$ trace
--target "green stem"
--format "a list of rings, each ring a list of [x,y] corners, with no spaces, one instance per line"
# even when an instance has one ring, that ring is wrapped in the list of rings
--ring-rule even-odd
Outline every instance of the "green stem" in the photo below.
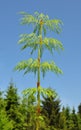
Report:
[[[39,121],[40,109],[40,48],[38,48],[38,77],[37,81],[38,79],[37,86],[37,119],[36,126],[36,130],[39,130]]]
[[[40,110],[40,47],[41,45],[40,44],[42,43],[39,43],[38,50],[38,72],[37,77],[38,75],[37,79],[38,77],[37,82],[37,119],[36,126],[36,130],[39,130],[40,126],[40,122],[39,124],[40,120],[39,122]],[[40,23],[40,29],[39,33],[40,31],[39,35],[41,35],[41,39],[42,39],[42,25]],[[39,41],[41,42],[41,40]]]
[[[38,77],[37,81],[38,79],[37,84],[37,103],[38,101],[37,106],[37,112],[39,115],[40,111],[40,46],[38,49]]]

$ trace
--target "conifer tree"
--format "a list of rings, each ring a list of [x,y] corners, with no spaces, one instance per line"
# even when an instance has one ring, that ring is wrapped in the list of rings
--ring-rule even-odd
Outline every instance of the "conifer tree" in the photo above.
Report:
[[[78,106],[78,113],[81,118],[81,102]]]
[[[2,97],[3,93],[4,92],[0,91],[0,110],[4,107],[5,109],[5,102],[3,98]]]
[[[21,115],[19,111],[19,97],[17,93],[17,88],[13,86],[15,85],[11,82],[12,83],[10,83],[5,95],[6,107],[5,107],[7,115],[8,116],[10,121],[12,121],[13,126],[13,130],[18,129],[20,129],[21,125],[20,127],[21,123]]]
[[[62,110],[60,113],[60,129],[63,130],[67,130],[66,127],[66,120],[65,111],[65,107],[63,105]]]
[[[6,113],[5,109],[3,108],[4,109],[0,109],[0,130],[13,130],[13,123],[12,125],[13,122],[9,120],[9,118]]]
[[[60,129],[65,130],[71,130],[69,129],[70,127],[70,107],[69,106],[65,107],[63,105],[62,112],[60,112]]]
[[[21,112],[23,116],[23,120],[24,118],[23,122],[24,120],[22,128],[28,130],[32,130],[30,129],[35,130],[35,119],[36,113],[35,112],[36,106],[34,105],[35,101],[35,97],[33,96],[32,98],[27,96],[28,95],[24,96],[23,97],[21,107]]]
[[[4,93],[0,91],[0,130],[12,130],[13,127],[12,122],[13,121],[10,121],[6,113],[5,108],[5,101],[2,95]]]
[[[41,87],[40,80],[40,71],[43,75],[43,77],[44,77],[47,71],[51,71],[57,74],[62,74],[62,70],[59,68],[57,66],[54,61],[46,62],[48,61],[42,62],[41,59],[42,55],[45,49],[47,49],[52,54],[55,50],[58,51],[59,51],[59,49],[63,50],[63,46],[61,42],[58,40],[54,38],[45,37],[48,30],[54,31],[54,32],[58,34],[62,31],[61,30],[62,21],[58,19],[49,19],[48,15],[41,14],[37,12],[33,13],[35,14],[33,15],[23,12],[21,12],[22,16],[23,16],[21,24],[22,23],[24,25],[28,24],[29,26],[30,24],[34,26],[33,32],[29,34],[22,34],[19,41],[19,44],[22,44],[22,50],[27,49],[25,48],[30,48],[31,50],[31,54],[33,54],[33,52],[37,50],[38,54],[37,55],[37,59],[30,58],[30,59],[22,61],[14,68],[19,71],[24,70],[24,74],[27,74],[29,72],[34,72],[37,76],[37,91],[34,87],[34,89],[26,89],[28,90],[24,91],[24,94],[32,94],[36,92],[37,92],[37,117],[38,117],[37,121],[36,125],[37,124],[36,130],[39,130],[39,125],[40,107],[40,97],[41,93],[44,93],[48,95],[53,95],[55,94],[54,91],[50,91],[49,89],[44,89]]]
[[[79,130],[81,129],[81,102],[78,106],[78,110],[77,115],[78,120]]]
[[[70,107],[68,105],[65,109],[65,113],[66,121],[66,129],[68,130],[70,126],[69,127],[70,121]]]
[[[70,121],[69,125],[70,123],[69,128],[71,130],[79,130],[78,121],[78,120],[77,116],[75,112],[75,108],[73,106],[72,113],[70,115]]]
[[[60,122],[59,123],[60,119],[60,100],[56,97],[49,97],[51,98],[47,97],[44,97],[42,103],[42,114],[45,115],[43,116],[47,118],[45,118],[47,127],[49,126],[51,130],[51,127],[58,129],[60,125],[59,126]]]

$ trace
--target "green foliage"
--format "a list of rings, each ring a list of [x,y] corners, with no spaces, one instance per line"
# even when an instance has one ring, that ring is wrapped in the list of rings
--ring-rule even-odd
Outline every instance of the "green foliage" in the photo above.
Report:
[[[38,90],[39,92],[40,90],[40,95],[44,97],[44,96],[51,97],[52,96],[53,97],[57,97],[57,93],[53,90],[50,88],[44,88],[40,86]],[[29,89],[25,89],[23,92],[23,94],[31,98],[32,100],[32,96],[36,94],[37,92],[37,88],[27,88]]]
[[[18,71],[23,70],[25,70],[25,73],[23,74],[25,74],[29,72],[34,72],[36,74],[38,67],[38,60],[33,60],[31,57],[30,59],[25,61],[21,61],[15,68],[15,70],[20,70]]]
[[[10,84],[7,91],[5,96],[6,106],[5,107],[7,115],[9,119],[9,120],[13,122],[13,126],[14,126],[13,130],[16,129],[16,130],[21,128],[20,124],[22,121],[21,122],[22,119],[21,118],[22,116],[19,111],[19,98],[17,93],[17,89],[15,88],[13,83],[10,83]]]
[[[57,74],[62,74],[63,73],[61,69],[57,67],[53,61],[52,60],[49,64],[49,62],[45,62],[41,63],[40,67],[41,69],[42,74],[43,72],[43,77],[44,77],[46,72],[49,71],[51,71]]]
[[[42,42],[42,43],[52,54],[52,49],[59,51],[59,49],[63,49],[62,50],[64,49],[62,43],[58,40],[53,38],[49,38],[45,37]]]
[[[13,126],[13,122],[9,120],[9,119],[5,110],[5,107],[6,103],[4,99],[3,98],[3,92],[0,92],[0,130],[12,130]]]
[[[55,63],[53,61],[49,62],[41,62],[40,57],[41,59],[41,57],[43,53],[44,49],[48,49],[52,54],[54,49],[55,50],[59,51],[59,49],[63,50],[63,46],[61,42],[58,40],[53,38],[49,38],[45,37],[45,34],[43,37],[43,33],[46,34],[46,30],[49,29],[56,32],[56,33],[60,33],[61,29],[61,26],[60,25],[62,24],[61,20],[54,19],[50,20],[48,16],[41,13],[40,15],[38,12],[33,13],[35,14],[33,15],[31,15],[27,13],[23,12],[21,12],[21,13],[23,17],[21,20],[22,22],[20,23],[25,24],[33,24],[34,26],[34,28],[33,33],[27,34],[22,34],[20,37],[19,44],[22,44],[22,50],[28,48],[29,46],[32,50],[31,49],[31,54],[36,50],[38,50],[38,59],[35,60],[31,58],[27,60],[22,61],[16,65],[15,70],[20,70],[18,71],[24,70],[24,74],[27,74],[29,72],[34,72],[35,74],[40,75],[38,72],[42,71],[43,77],[44,77],[47,71],[51,71],[57,74],[61,74],[63,73],[61,69],[57,67]],[[38,77],[40,77],[39,75]],[[40,63],[39,61],[40,60]]]
[[[34,33],[30,33],[32,34],[24,34],[20,36],[19,44],[23,44],[22,49],[22,50],[29,47],[32,49],[31,54],[37,49],[38,49],[38,45],[40,45],[40,40],[41,36],[40,35],[38,36]],[[58,40],[53,38],[49,38],[45,37],[46,38],[42,38],[41,45],[41,50],[45,51],[44,50],[44,48],[47,49],[52,53],[53,53],[53,49],[59,51],[61,48],[63,50],[64,49],[62,43]],[[42,56],[42,51],[41,54]]]
[[[72,109],[72,114],[70,116],[70,127],[69,125],[70,129],[71,130],[79,130],[78,122],[77,115],[75,113],[75,108]]]
[[[81,129],[81,102],[78,106],[78,110],[77,114],[78,122],[79,130]]]
[[[10,118],[8,118],[6,113],[4,109],[2,110],[0,110],[0,130],[12,130],[13,128],[13,122],[8,119]]]
[[[23,15],[22,22],[20,23],[25,24],[32,24],[30,23],[34,24],[38,22],[37,21],[35,17],[25,12],[21,12],[19,13]]]
[[[31,110],[32,116],[30,116],[30,111],[27,113],[30,117],[28,123],[29,127],[27,127],[28,130],[31,129],[42,130],[43,128],[42,126],[41,128],[41,123],[44,127],[45,124],[42,122],[44,121],[42,116],[40,114],[40,100],[41,94],[44,98],[45,96],[51,98],[53,98],[57,96],[57,94],[52,89],[48,88],[42,88],[40,85],[40,74],[42,71],[43,77],[44,77],[47,71],[51,71],[57,74],[61,74],[63,73],[61,69],[57,67],[54,61],[48,62],[41,62],[41,58],[44,51],[44,49],[46,49],[53,53],[53,50],[59,51],[60,49],[63,50],[63,46],[61,42],[59,40],[52,38],[47,38],[46,36],[47,30],[49,30],[53,31],[58,34],[61,32],[61,28],[62,22],[61,20],[55,19],[50,20],[48,16],[49,15],[40,14],[37,12],[34,13],[34,15],[31,15],[27,13],[23,12],[21,12],[21,13],[23,17],[21,20],[21,23],[24,24],[32,24],[34,28],[33,31],[33,33],[28,34],[24,34],[20,36],[19,44],[22,44],[22,50],[23,50],[27,48],[31,48],[31,54],[33,54],[33,53],[36,49],[38,53],[37,55],[37,59],[35,59],[35,60],[31,58],[27,60],[23,61],[20,62],[15,68],[15,70],[20,70],[18,71],[24,70],[24,74],[26,74],[30,72],[37,74],[37,89],[35,88],[29,88],[23,91],[23,94],[28,96],[28,100],[33,99],[30,101],[35,101],[34,98],[34,95],[35,97],[37,93],[37,99],[36,103],[37,103],[36,109],[36,113],[34,110],[33,114]],[[35,108],[31,105],[28,106],[31,106],[27,108],[35,110],[33,109]],[[33,121],[36,125],[36,128],[34,128]],[[50,128],[50,129],[54,129],[52,125]],[[27,103],[29,104],[29,102]]]
[[[9,87],[8,87],[8,89],[5,95],[7,97],[5,99],[6,100],[6,110],[9,111],[12,107],[14,111],[14,108],[18,107],[18,100],[19,100],[18,95],[17,95],[17,88],[15,88],[13,83],[10,83]],[[15,107],[13,108],[13,107]]]
[[[45,35],[46,34],[46,30],[48,29],[55,32],[56,33],[60,33],[61,31],[61,25],[63,24],[61,20],[57,19],[54,19],[50,20],[48,16],[49,15],[45,15],[42,13],[35,12],[34,15],[31,15],[25,12],[21,12],[20,14],[22,14],[23,18],[21,19],[21,23],[24,24],[33,24],[34,26],[34,31],[36,34],[36,31],[38,35],[39,33],[40,27],[40,20],[42,20],[42,23],[41,24],[43,25],[43,29]]]
[[[22,50],[29,47],[32,49],[31,53],[32,55],[33,51],[35,51],[38,47],[39,40],[35,33],[30,33],[32,34],[24,34],[20,36],[19,44],[23,44],[22,49]]]
[[[51,127],[49,128],[53,130],[56,128],[57,130],[59,128],[60,114],[60,100],[56,97],[51,96],[50,98],[45,96],[44,97],[42,103],[42,113],[44,116],[45,122],[47,127]]]
[[[14,97],[14,99],[12,99],[12,102],[10,102],[11,98],[11,96],[8,96],[9,102],[5,96],[5,94],[1,92],[0,93],[0,130],[36,130],[36,126],[37,120],[39,120],[40,128],[39,130],[81,130],[81,118],[79,113],[78,113],[79,111],[76,113],[74,106],[72,110],[71,111],[70,107],[63,107],[63,108],[61,111],[60,108],[61,108],[60,103],[61,105],[60,100],[57,96],[57,93],[53,90],[50,88],[43,88],[40,86],[39,90],[38,90],[42,96],[41,108],[41,112],[39,116],[38,117],[36,112],[37,108],[36,99],[35,93],[36,95],[37,88],[30,88],[28,91],[26,90],[23,91],[23,98],[21,95],[21,101],[17,100],[17,101],[16,105],[14,101],[15,97],[16,97],[20,97],[18,95],[18,93],[16,93],[16,96],[14,95],[13,97],[13,93],[10,88],[10,90],[12,95],[12,98]],[[12,103],[12,108],[11,109],[10,104],[8,108],[10,108],[9,111],[6,111],[6,108],[8,101],[11,105]],[[9,88],[8,86],[6,93],[6,96],[9,89]],[[15,89],[13,85],[13,91],[15,91],[16,87]],[[13,114],[15,115],[14,120],[12,115]],[[31,94],[30,96],[30,92],[31,90]],[[77,105],[80,106],[80,105],[81,104]],[[10,93],[8,94],[10,95]]]
[[[22,92],[23,94],[28,96],[29,98],[31,96],[32,98],[32,95],[36,94],[37,90],[37,88],[28,88],[26,89]]]
[[[78,113],[81,118],[81,102],[78,106]]]
[[[32,95],[31,97],[27,95],[24,95],[22,103],[22,109],[21,107],[22,112],[22,116],[24,113],[24,117],[23,115],[24,119],[23,128],[27,130],[32,130],[30,129],[35,130],[36,126],[35,122],[36,124],[36,107],[34,103],[35,103],[35,97]]]
[[[37,59],[35,60],[31,58],[29,60],[21,61],[15,68],[15,70],[20,70],[18,71],[24,70],[25,71],[24,74],[28,73],[29,72],[34,72],[36,75],[36,71],[37,73],[39,66],[42,73],[44,78],[46,72],[49,71],[51,71],[57,74],[62,74],[63,73],[61,69],[57,67],[53,61],[49,62],[51,63],[47,62],[42,62],[39,64]]]
[[[44,88],[40,87],[40,91],[42,96],[45,97],[45,96],[50,98],[51,97],[57,97],[57,93],[53,90],[50,88]]]
[[[4,107],[5,109],[5,102],[3,98],[3,92],[0,91],[0,109],[1,111]]]

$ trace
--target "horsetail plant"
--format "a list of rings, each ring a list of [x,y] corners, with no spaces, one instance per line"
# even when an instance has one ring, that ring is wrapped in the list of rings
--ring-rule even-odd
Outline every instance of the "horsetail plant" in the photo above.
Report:
[[[28,94],[31,95],[37,93],[37,115],[36,130],[39,130],[40,128],[39,120],[40,114],[40,95],[42,94],[46,94],[47,96],[51,96],[56,95],[55,91],[53,91],[50,89],[46,89],[41,87],[40,82],[40,71],[43,75],[43,77],[44,77],[47,71],[51,71],[57,74],[61,74],[63,73],[61,69],[56,65],[54,61],[46,62],[48,61],[42,62],[41,63],[41,58],[44,51],[44,49],[46,49],[52,53],[55,51],[63,50],[64,49],[62,43],[58,40],[54,38],[52,38],[46,37],[47,32],[48,30],[53,31],[58,34],[61,33],[62,28],[61,30],[62,21],[58,19],[49,19],[48,15],[45,15],[42,13],[35,12],[34,15],[31,15],[27,13],[23,12],[21,12],[22,17],[21,22],[24,25],[29,24],[33,25],[34,28],[32,33],[28,34],[22,34],[20,37],[19,44],[22,44],[22,50],[27,49],[25,48],[30,48],[31,50],[31,54],[33,54],[33,52],[37,50],[38,51],[37,58],[37,59],[30,58],[30,59],[22,61],[16,65],[15,70],[20,70],[18,71],[24,70],[24,74],[26,74],[30,72],[34,72],[37,76],[37,88],[29,88],[23,91],[24,94]]]

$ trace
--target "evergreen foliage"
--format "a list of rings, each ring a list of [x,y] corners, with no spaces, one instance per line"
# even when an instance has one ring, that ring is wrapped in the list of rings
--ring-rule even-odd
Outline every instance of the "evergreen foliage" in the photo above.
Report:
[[[44,117],[46,120],[47,128],[49,125],[50,129],[54,127],[54,128],[58,129],[59,128],[60,114],[60,100],[56,98],[51,96],[50,98],[48,97],[44,97],[44,100],[42,102],[42,113],[44,116]]]
[[[6,103],[4,99],[3,98],[3,92],[0,91],[0,130],[12,130],[13,127],[12,122],[13,121],[10,121],[5,110],[5,104],[6,106],[5,102]]]
[[[70,126],[70,130],[79,130],[78,122],[77,115],[75,113],[75,108],[73,107],[71,116],[69,117],[71,118],[70,121],[71,122]]]
[[[19,112],[19,98],[17,92],[17,88],[13,86],[15,85],[12,83],[11,82],[6,93],[5,98],[6,103],[6,107],[5,107],[7,115],[10,121],[12,121],[13,126],[14,126],[13,130],[15,130],[16,128],[16,130],[20,129],[21,125],[20,127],[21,119],[21,114]]]
[[[5,110],[3,109],[1,110],[0,108],[0,130],[12,130],[13,128],[12,122],[13,124],[13,122],[8,119],[10,118],[8,118]]]
[[[7,89],[6,92],[6,96],[5,98],[5,93],[0,92],[0,130],[31,130],[36,130],[36,122],[38,118],[35,117],[37,117],[36,114],[37,105],[36,104],[36,98],[32,93],[32,98],[30,95],[26,94],[25,94],[19,98],[17,91],[16,90],[16,95],[14,94],[13,93],[12,97],[13,99],[11,103],[10,99],[12,98],[10,98],[11,96],[8,96],[7,93],[10,95],[9,90],[11,91],[10,86],[13,85],[12,89],[15,93],[16,88],[15,88],[13,83],[11,83]],[[80,111],[77,111],[77,113],[74,107],[73,107],[72,111],[69,106],[61,108],[61,102],[59,98],[57,98],[57,93],[55,97],[50,96],[50,97],[46,94],[44,94],[43,97],[41,104],[41,112],[39,117],[40,125],[40,130],[81,130],[81,118],[78,112]],[[13,107],[11,108],[9,104],[8,110],[6,110],[6,108],[8,104],[8,98],[6,97],[9,97],[10,104],[12,104]],[[79,108],[80,104],[79,104],[77,108]],[[13,119],[13,115],[14,114],[15,117]],[[14,109],[14,111],[12,110],[10,109]],[[13,112],[13,114],[12,114],[11,112]],[[16,99],[14,98],[17,97]],[[16,105],[15,103],[16,100]]]
[[[80,116],[81,118],[81,102],[78,107],[78,113]]]

